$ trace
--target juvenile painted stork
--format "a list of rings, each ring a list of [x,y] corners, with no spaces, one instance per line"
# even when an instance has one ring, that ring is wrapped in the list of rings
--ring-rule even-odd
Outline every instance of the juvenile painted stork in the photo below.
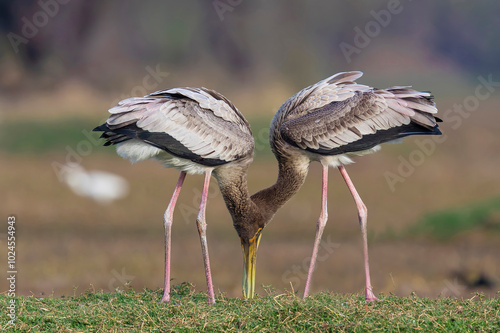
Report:
[[[312,255],[304,292],[304,298],[308,296],[311,282],[322,234],[328,218],[327,207],[328,167],[338,168],[348,187],[357,206],[363,241],[364,264],[366,284],[365,289],[366,300],[371,301],[377,300],[372,290],[370,279],[367,240],[367,209],[355,188],[344,166],[353,162],[351,157],[364,155],[378,151],[381,143],[399,140],[410,135],[441,135],[437,122],[442,121],[433,115],[438,112],[430,93],[416,91],[407,86],[396,86],[385,89],[377,89],[354,82],[362,76],[362,72],[355,71],[335,74],[300,91],[289,99],[279,108],[272,121],[270,132],[270,141],[272,149],[280,165],[280,170],[285,169],[284,175],[290,175],[294,177],[286,181],[296,184],[303,184],[311,161],[319,161],[322,166],[322,208],[317,224],[317,228]]]
[[[209,184],[212,173],[215,177],[233,170],[246,170],[246,166],[252,161],[254,142],[249,124],[232,103],[219,93],[205,88],[176,88],[153,93],[143,97],[135,97],[123,100],[108,111],[112,114],[104,124],[93,129],[104,133],[100,136],[106,139],[105,145],[116,145],[117,153],[133,162],[141,161],[152,158],[158,161],[168,168],[173,167],[181,172],[172,196],[164,215],[165,239],[165,259],[164,292],[161,302],[170,302],[171,229],[175,205],[185,178],[187,174],[204,174],[205,176],[198,216],[196,221],[200,237],[207,283],[208,303],[214,304],[215,300],[210,268],[206,231],[207,226],[205,216]]]

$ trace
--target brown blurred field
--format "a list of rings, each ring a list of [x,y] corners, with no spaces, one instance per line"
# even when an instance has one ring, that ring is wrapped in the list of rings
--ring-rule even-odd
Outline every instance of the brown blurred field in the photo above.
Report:
[[[418,142],[431,139],[412,137],[397,145],[385,145],[379,153],[359,158],[347,170],[367,206],[372,283],[375,293],[428,296],[470,297],[476,290],[497,298],[500,287],[500,112],[499,45],[496,41],[500,22],[496,17],[500,4],[463,2],[403,2],[402,9],[355,53],[346,58],[339,45],[359,41],[358,31],[376,23],[373,13],[387,10],[388,1],[311,3],[295,0],[280,4],[244,1],[221,17],[211,2],[138,2],[125,5],[121,2],[74,1],[60,6],[32,38],[13,46],[8,33],[23,34],[23,25],[43,10],[37,2],[24,0],[0,4],[0,31],[8,38],[0,46],[0,218],[16,215],[17,294],[67,296],[93,290],[161,288],[163,276],[163,214],[178,177],[177,171],[163,169],[152,160],[133,165],[117,156],[111,147],[101,147],[97,134],[85,135],[107,117],[106,111],[120,99],[157,90],[185,86],[205,86],[221,92],[233,102],[251,123],[256,143],[255,159],[248,176],[251,193],[271,185],[277,177],[277,166],[267,143],[267,130],[272,117],[284,101],[299,90],[339,71],[362,70],[366,75],[357,82],[377,87],[404,85],[433,92],[443,122],[440,127],[444,135],[429,154],[422,153]],[[320,207],[321,169],[314,163],[304,186],[277,215],[264,231],[257,259],[257,292],[265,293],[263,286],[302,293]],[[325,241],[313,280],[312,291],[362,292],[363,280],[361,240],[354,202],[337,171],[329,171],[329,220],[323,237]],[[241,297],[242,254],[239,241],[215,182],[212,181],[207,212],[208,240],[215,289],[232,297]],[[172,283],[191,282],[202,292],[205,288],[201,251],[195,221],[203,179],[198,176],[188,176],[178,202],[173,228]],[[76,161],[86,169],[111,171],[130,181],[130,195],[107,205],[74,194],[59,178],[53,166],[74,158],[68,152],[85,148]],[[402,160],[420,154],[424,158],[392,190],[386,179],[387,172],[397,174]],[[496,82],[472,110],[459,113],[455,109],[476,95],[480,77]],[[6,223],[0,225],[0,258],[7,258]],[[9,289],[5,278],[0,279],[0,293]],[[160,69],[162,76],[151,79],[151,70]]]

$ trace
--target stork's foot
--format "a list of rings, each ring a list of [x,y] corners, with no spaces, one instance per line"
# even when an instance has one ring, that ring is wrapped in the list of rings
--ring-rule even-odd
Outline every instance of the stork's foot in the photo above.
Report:
[[[368,301],[372,302],[376,301],[380,301],[374,294],[371,287],[367,287],[366,289],[365,296],[365,300]]]
[[[160,303],[169,303],[170,301],[170,294],[168,293],[164,293],[163,296],[159,302]]]

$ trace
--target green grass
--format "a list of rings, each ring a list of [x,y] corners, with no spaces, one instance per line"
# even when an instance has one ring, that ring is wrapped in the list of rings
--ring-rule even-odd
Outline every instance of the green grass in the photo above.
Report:
[[[22,154],[42,154],[57,151],[63,151],[68,147],[75,149],[84,141],[89,143],[83,143],[88,150],[88,144],[93,148],[99,148],[95,143],[100,134],[95,133],[90,133],[95,126],[100,125],[98,121],[88,119],[67,118],[41,122],[37,121],[15,120],[6,121],[0,124],[0,151],[7,153]],[[93,140],[89,140],[83,131],[92,136]]]
[[[390,332],[426,331],[479,332],[497,332],[500,328],[500,298],[486,298],[480,295],[465,300],[444,298],[434,299],[419,298],[415,296],[406,297],[382,296],[382,302],[366,303],[361,295],[341,295],[329,293],[319,293],[303,301],[291,293],[278,295],[269,290],[269,295],[251,300],[233,299],[218,295],[215,306],[206,305],[206,294],[194,293],[192,286],[183,284],[174,288],[171,304],[160,304],[161,290],[153,291],[149,290],[139,293],[132,290],[114,293],[88,292],[82,296],[63,298],[16,297],[17,315],[14,325],[10,324],[5,310],[10,298],[5,295],[0,296],[0,302],[2,309],[0,331],[77,331],[81,332],[110,331],[130,331],[179,332],[204,331],[255,332],[307,332],[311,331],[334,332],[362,332],[367,331]]]
[[[484,201],[473,203],[460,207],[431,213],[424,216],[413,226],[409,228],[408,233],[417,236],[425,235],[426,237],[431,236],[438,240],[446,240],[465,231],[480,229],[490,232],[500,231],[500,197],[496,197]]]
[[[440,241],[445,241],[450,240],[455,236],[462,234],[469,231],[482,231],[488,233],[496,233],[500,232],[500,197],[493,197],[482,201],[470,203],[459,207],[454,207],[430,213],[424,215],[413,224],[397,232],[393,228],[389,228],[375,238],[380,241],[390,239],[396,239],[419,238],[423,237]]]

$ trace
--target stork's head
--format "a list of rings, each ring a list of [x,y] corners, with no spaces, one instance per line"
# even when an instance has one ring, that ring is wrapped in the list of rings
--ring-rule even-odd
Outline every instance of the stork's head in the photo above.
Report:
[[[252,238],[244,237],[246,238],[240,237],[244,257],[243,276],[243,296],[246,298],[253,298],[255,294],[255,276],[256,256],[263,228],[259,228]]]
[[[236,229],[240,238],[244,257],[243,276],[243,294],[245,298],[253,298],[255,294],[255,282],[256,260],[257,251],[261,240],[262,232],[267,224],[271,221],[277,209],[269,201],[263,200],[264,196],[259,192],[251,196],[250,207],[246,214],[239,216],[239,220],[233,220]]]

